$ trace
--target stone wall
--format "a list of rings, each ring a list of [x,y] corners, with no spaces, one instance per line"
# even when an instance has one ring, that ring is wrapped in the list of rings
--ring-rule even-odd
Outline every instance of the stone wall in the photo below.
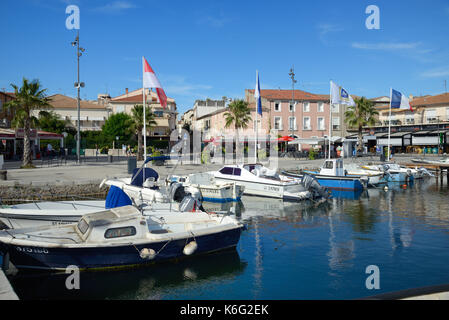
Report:
[[[83,185],[65,185],[57,186],[53,185],[37,186],[28,185],[8,186],[4,186],[0,187],[0,199],[3,204],[8,204],[21,203],[21,200],[44,200],[48,201],[65,200],[74,198],[80,200],[81,198],[98,199],[105,199],[109,188],[108,186],[104,186],[100,189],[98,184],[85,184]]]

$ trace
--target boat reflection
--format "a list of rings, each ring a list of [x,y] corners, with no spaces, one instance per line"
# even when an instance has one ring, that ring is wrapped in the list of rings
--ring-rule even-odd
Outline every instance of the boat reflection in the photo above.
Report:
[[[29,273],[21,272],[11,279],[12,286],[20,298],[25,300],[50,299],[57,297],[63,299],[164,299],[177,293],[194,292],[202,288],[210,287],[217,283],[223,283],[234,278],[245,271],[247,263],[240,260],[237,250],[230,250],[222,252],[200,256],[191,259],[187,259],[176,262],[169,262],[142,268],[116,271],[94,272],[80,272],[80,290],[67,290],[65,284],[69,274],[61,273],[56,274],[42,273]]]
[[[333,199],[334,198],[339,198],[353,200],[358,200],[366,190],[358,189],[360,190],[352,190],[348,191],[338,190],[330,190]]]

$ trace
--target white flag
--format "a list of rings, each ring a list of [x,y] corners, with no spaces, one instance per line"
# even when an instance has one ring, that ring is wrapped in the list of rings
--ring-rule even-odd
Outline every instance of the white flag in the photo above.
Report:
[[[345,89],[340,86],[339,86],[332,81],[330,81],[331,91],[331,95],[330,99],[332,104],[341,104],[351,106],[355,106],[355,103],[353,99],[348,93]]]

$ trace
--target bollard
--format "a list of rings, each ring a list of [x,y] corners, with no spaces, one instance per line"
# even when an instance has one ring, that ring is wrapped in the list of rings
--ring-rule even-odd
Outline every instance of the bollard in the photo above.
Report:
[[[0,170],[0,180],[7,180],[7,170]]]
[[[137,158],[135,157],[129,157],[127,162],[128,164],[127,168],[128,170],[128,174],[132,174],[135,168],[136,170],[137,166]]]
[[[108,162],[111,163],[113,162],[113,156],[112,155],[108,155]]]

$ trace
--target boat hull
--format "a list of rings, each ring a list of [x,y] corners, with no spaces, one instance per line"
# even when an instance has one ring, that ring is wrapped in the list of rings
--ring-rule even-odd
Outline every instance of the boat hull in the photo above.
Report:
[[[310,175],[314,176],[320,185],[329,189],[336,190],[348,191],[355,190],[363,190],[364,186],[363,185],[358,177],[354,177],[342,176],[344,177],[333,176],[321,175],[315,172],[304,171],[304,173],[310,174]],[[288,172],[284,172],[284,174],[294,177],[301,177],[301,174],[295,174]]]
[[[155,263],[161,261],[184,258],[187,257],[183,252],[185,245],[194,239],[189,239],[179,239],[171,241],[166,241],[142,243],[135,245],[131,243],[120,245],[114,245],[87,247],[58,247],[26,246],[11,244],[0,243],[0,248],[2,252],[8,254],[11,262],[19,269],[66,270],[68,266],[75,266],[81,270],[120,268],[126,268]],[[236,227],[236,228],[216,233],[194,237],[198,246],[196,250],[191,256],[223,250],[231,248],[235,248],[240,238],[242,227]],[[150,260],[141,258],[139,251],[145,248],[152,249],[156,252],[159,252],[154,259]]]
[[[277,198],[281,199],[294,201],[299,200],[304,200],[310,198],[310,194],[301,186],[303,185],[296,184],[284,186],[272,183],[273,184],[266,183],[246,181],[242,180],[238,180],[228,179],[220,177],[216,177],[216,181],[228,182],[232,181],[233,182],[244,187],[244,194],[247,195],[264,197]],[[296,189],[294,190],[289,190],[289,188]]]

